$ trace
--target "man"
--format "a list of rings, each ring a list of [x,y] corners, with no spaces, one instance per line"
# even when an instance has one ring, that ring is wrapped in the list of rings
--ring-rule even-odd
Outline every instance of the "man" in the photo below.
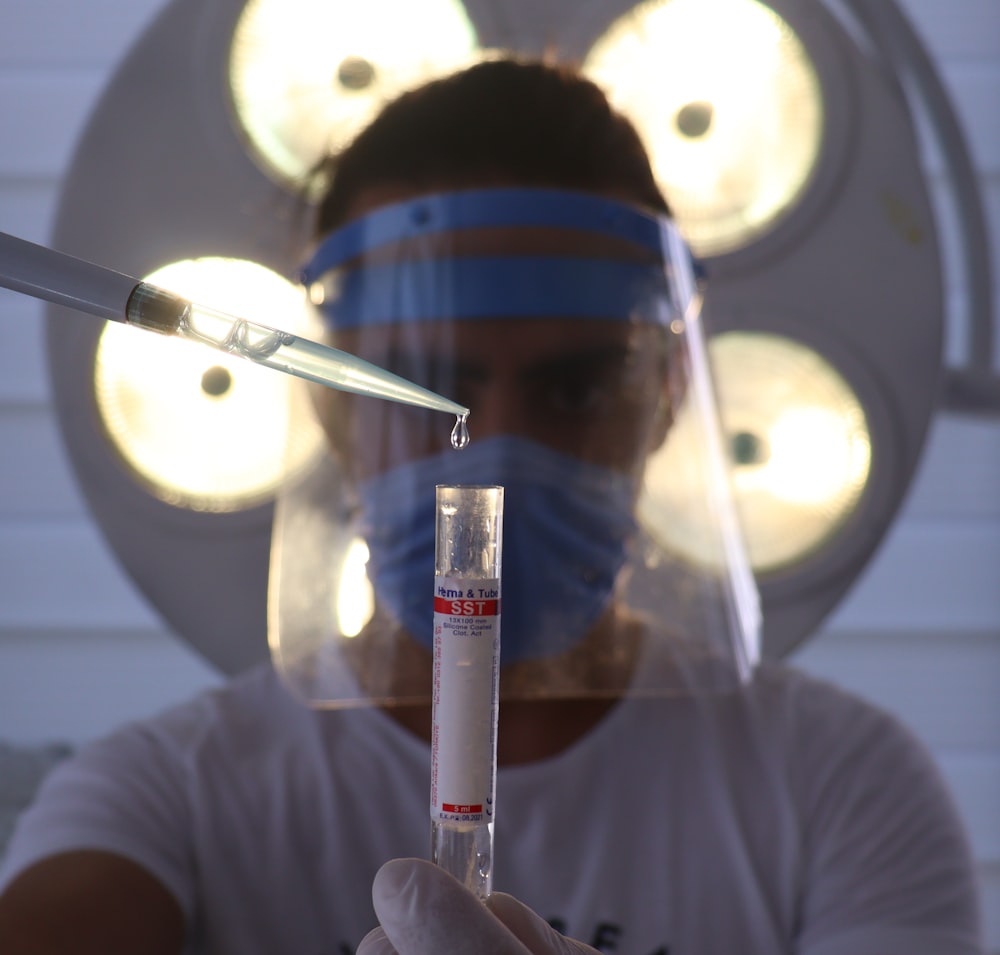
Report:
[[[534,953],[577,950],[560,932],[602,950],[636,954],[979,952],[971,865],[956,815],[925,751],[888,716],[837,690],[780,667],[755,664],[756,606],[726,497],[690,268],[636,133],[592,85],[570,72],[500,59],[405,95],[389,106],[327,170],[330,187],[319,207],[316,250],[302,272],[337,344],[471,407],[471,446],[453,451],[438,415],[331,391],[313,397],[331,448],[282,492],[274,531],[272,649],[276,664],[97,743],[53,774],[17,833],[0,879],[0,948],[5,952],[339,952],[364,942],[365,952],[519,951],[508,932]],[[506,490],[495,881],[498,892],[486,908],[441,872],[398,859],[427,853],[435,483],[500,483]]]

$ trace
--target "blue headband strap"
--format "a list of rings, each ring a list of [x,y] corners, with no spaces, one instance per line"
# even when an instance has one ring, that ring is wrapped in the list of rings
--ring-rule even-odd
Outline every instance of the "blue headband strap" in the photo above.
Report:
[[[492,258],[468,257],[414,260],[344,270],[333,284],[322,310],[329,325],[336,329],[434,319],[550,316],[554,317],[632,319],[660,323],[668,321],[666,278],[662,266],[598,259],[511,256]]]
[[[620,202],[592,194],[532,188],[495,188],[428,195],[380,208],[334,232],[321,243],[310,262],[302,268],[300,278],[303,284],[310,285],[332,268],[383,245],[403,239],[468,228],[511,227],[551,227],[593,232],[631,241],[652,251],[662,258],[661,223],[656,217]]]

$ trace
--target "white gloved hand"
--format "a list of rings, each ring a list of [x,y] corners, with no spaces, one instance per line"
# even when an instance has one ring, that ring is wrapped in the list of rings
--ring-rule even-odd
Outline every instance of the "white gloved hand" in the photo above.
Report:
[[[357,955],[597,955],[596,950],[560,934],[533,911],[510,895],[496,893],[484,904],[447,872],[432,863],[418,859],[399,859],[385,863],[373,881],[372,898],[380,926],[367,935],[357,950]]]

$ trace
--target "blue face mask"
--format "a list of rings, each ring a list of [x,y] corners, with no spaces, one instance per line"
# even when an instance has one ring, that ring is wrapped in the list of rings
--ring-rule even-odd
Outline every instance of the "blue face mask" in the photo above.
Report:
[[[404,464],[361,484],[361,530],[369,548],[368,572],[378,600],[393,613],[409,634],[430,648],[432,643],[436,484],[498,484],[504,487],[501,649],[503,664],[558,655],[581,640],[607,604],[636,526],[632,512],[635,484],[632,478],[572,458],[520,437],[501,436],[475,441],[464,451],[450,451]]]

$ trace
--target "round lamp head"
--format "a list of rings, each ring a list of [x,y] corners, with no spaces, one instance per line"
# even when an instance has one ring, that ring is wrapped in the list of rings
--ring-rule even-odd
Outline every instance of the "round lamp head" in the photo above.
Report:
[[[289,432],[285,378],[257,364],[178,338],[161,338],[124,325],[107,323],[97,345],[94,388],[97,408],[112,444],[135,475],[155,495],[172,506],[209,511],[235,511],[262,504],[271,498],[289,464],[301,463],[322,446],[319,432]],[[231,259],[199,259],[168,264],[145,279],[200,304],[214,304],[222,311],[305,335],[306,323],[301,290],[259,264]]]
[[[701,256],[716,255],[745,245],[768,230],[795,205],[815,170],[822,146],[824,121],[820,82],[811,58],[795,32],[775,10],[755,0],[644,0],[614,22],[593,46],[583,63],[583,69],[610,92],[612,100],[632,118],[654,157],[654,171],[691,246]]]
[[[813,349],[788,338],[761,332],[730,332],[716,336],[711,345],[735,487],[752,565],[762,575],[795,565],[824,547],[854,515],[870,476],[872,438],[864,408],[849,384],[831,363]]]
[[[476,32],[459,0],[367,0],[363,4],[336,0],[249,0],[236,22],[228,64],[228,80],[237,124],[245,135],[251,152],[268,174],[291,184],[302,182],[322,157],[345,146],[375,115],[383,105],[403,91],[439,75],[472,63],[478,51]]]

